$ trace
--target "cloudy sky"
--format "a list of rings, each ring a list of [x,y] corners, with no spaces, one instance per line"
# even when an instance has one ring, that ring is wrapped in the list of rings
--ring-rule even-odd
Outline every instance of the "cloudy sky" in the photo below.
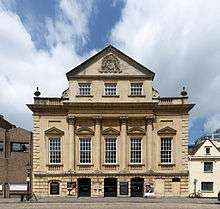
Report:
[[[219,0],[187,0],[181,1],[175,0],[66,0],[0,0],[0,113],[13,123],[21,127],[31,129],[32,125],[31,113],[25,104],[33,102],[33,92],[38,85],[43,96],[60,96],[61,92],[67,88],[65,73],[84,60],[110,43],[149,68],[156,73],[154,84],[155,88],[159,90],[161,96],[178,96],[183,85],[187,87],[190,99],[196,106],[191,113],[190,132],[190,138],[191,142],[203,133],[208,133],[220,127],[220,4]]]

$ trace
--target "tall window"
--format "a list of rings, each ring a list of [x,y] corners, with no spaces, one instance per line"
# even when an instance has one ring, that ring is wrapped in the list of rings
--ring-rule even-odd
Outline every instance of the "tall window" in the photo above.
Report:
[[[130,162],[133,163],[141,163],[141,139],[139,138],[131,138],[131,157]]]
[[[0,152],[3,152],[4,150],[4,142],[2,141],[0,141]]]
[[[213,190],[213,182],[201,182],[201,190],[204,192],[212,192]]]
[[[161,163],[167,164],[165,163],[171,163],[172,161],[172,139],[170,138],[161,138]]]
[[[204,172],[212,172],[213,170],[213,162],[204,162]]]
[[[80,141],[80,163],[91,163],[91,139],[89,138],[81,138]]]
[[[116,139],[114,138],[109,138],[105,140],[105,163],[116,163]]]
[[[105,95],[108,96],[115,96],[117,94],[116,83],[106,83],[105,86]]]
[[[49,160],[50,164],[57,164],[61,163],[61,147],[60,138],[50,138],[49,141]]]
[[[130,91],[132,96],[141,95],[143,94],[143,83],[131,83],[131,87]]]
[[[91,95],[91,84],[89,83],[79,83],[79,95],[83,96],[87,96]]]

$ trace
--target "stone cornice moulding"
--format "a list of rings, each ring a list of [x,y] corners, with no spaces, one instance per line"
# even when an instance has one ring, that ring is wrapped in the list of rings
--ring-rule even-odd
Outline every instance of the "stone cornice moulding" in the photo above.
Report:
[[[51,127],[53,128],[50,128],[46,130],[45,131],[45,135],[49,136],[50,135],[56,135],[60,136],[64,135],[64,131],[61,130],[55,127]]]

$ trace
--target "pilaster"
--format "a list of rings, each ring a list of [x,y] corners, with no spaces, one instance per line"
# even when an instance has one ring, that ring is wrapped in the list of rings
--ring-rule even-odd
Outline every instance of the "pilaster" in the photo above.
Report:
[[[127,169],[128,160],[127,157],[128,153],[127,146],[127,121],[128,117],[126,116],[121,116],[120,119],[121,124],[120,141],[120,170],[123,171]]]

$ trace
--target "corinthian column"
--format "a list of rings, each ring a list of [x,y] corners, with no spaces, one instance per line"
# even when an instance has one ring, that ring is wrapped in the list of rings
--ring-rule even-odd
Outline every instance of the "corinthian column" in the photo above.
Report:
[[[123,171],[127,169],[127,163],[128,165],[127,158],[128,153],[127,150],[127,117],[125,116],[121,116],[123,117],[120,117],[121,124],[120,139],[120,163],[121,169],[119,170]]]
[[[98,116],[96,117],[94,117],[95,125],[95,140],[94,155],[93,154],[95,162],[94,163],[95,170],[101,170],[101,121],[102,117]]]
[[[147,170],[152,170],[154,166],[154,158],[156,158],[156,153],[155,146],[153,141],[153,137],[152,133],[153,127],[154,116],[153,115],[149,115],[145,117],[146,126],[145,131],[146,129],[146,151],[145,149],[146,155],[146,162],[145,162]]]
[[[68,168],[71,170],[75,170],[75,151],[76,153],[75,144],[75,120],[76,120],[75,116],[68,116],[67,118],[69,133],[69,142],[68,140],[69,148],[69,163]]]

